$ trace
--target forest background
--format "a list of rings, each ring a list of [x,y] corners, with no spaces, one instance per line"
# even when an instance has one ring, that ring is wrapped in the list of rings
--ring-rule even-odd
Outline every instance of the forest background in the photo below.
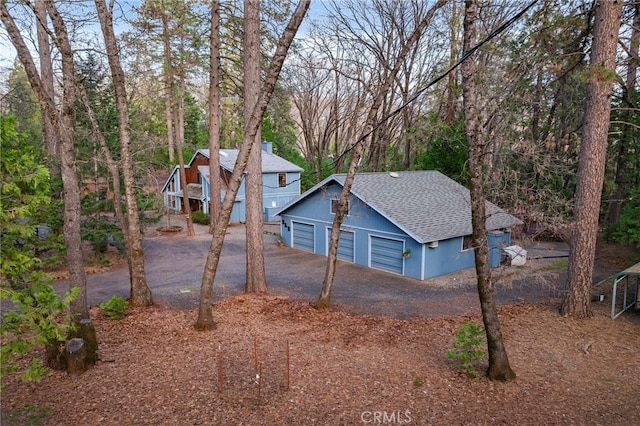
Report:
[[[562,237],[571,218],[586,88],[592,20],[590,1],[556,2],[540,1],[517,24],[482,48],[478,60],[481,113],[488,145],[485,161],[488,197],[539,231]],[[314,3],[289,55],[276,91],[262,122],[261,139],[273,143],[275,153],[303,167],[303,191],[330,174],[345,171],[350,147],[361,133],[369,99],[393,61],[399,45],[427,7],[428,2],[328,1]],[[208,3],[191,1],[117,2],[114,15],[129,92],[136,178],[144,191],[140,194],[142,209],[160,208],[156,187],[177,162],[171,124],[167,117],[167,78],[172,78],[179,88],[179,107],[184,109],[184,158],[189,158],[196,149],[208,147]],[[384,118],[411,99],[412,103],[374,130],[371,147],[363,156],[359,171],[435,169],[466,185],[467,152],[462,115],[459,70],[455,70],[412,100],[412,96],[443,74],[460,57],[463,6],[451,1],[441,9],[405,62],[379,113]],[[637,5],[629,1],[622,18],[601,219],[606,234],[625,242],[639,238],[627,222],[640,180],[640,158],[638,154]],[[110,78],[95,16],[81,1],[59,5],[69,25],[79,75],[111,150],[117,152],[117,122]],[[240,4],[221,2],[221,98],[220,147],[237,149],[242,141],[242,9]],[[1,113],[16,116],[16,131],[27,135],[27,143],[42,149],[42,125],[36,99],[5,35],[1,40]],[[80,180],[85,188],[98,188],[85,202],[104,203],[109,189],[106,164],[83,108],[78,107],[76,143]],[[291,6],[286,2],[262,2],[261,51],[268,57]],[[485,34],[523,7],[524,2],[501,2],[479,8]],[[87,211],[106,210],[103,205],[86,206]],[[167,67],[167,47],[168,42],[171,67]],[[22,23],[26,29],[33,23],[27,20]]]

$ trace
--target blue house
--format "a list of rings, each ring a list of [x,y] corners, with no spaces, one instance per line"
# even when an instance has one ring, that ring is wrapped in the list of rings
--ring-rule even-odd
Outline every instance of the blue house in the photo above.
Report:
[[[184,190],[185,186],[191,211],[202,211],[209,214],[210,188],[210,178],[209,163],[210,153],[208,149],[199,149],[185,166],[186,186],[180,182],[179,166],[175,166],[161,190],[166,208],[176,212],[184,212]],[[263,208],[265,221],[274,221],[278,220],[275,212],[300,195],[300,175],[303,169],[292,163],[272,153],[272,144],[263,142],[262,163],[263,197]],[[222,203],[238,154],[238,149],[221,149],[219,153],[220,163],[220,180],[222,185],[221,198]],[[231,223],[245,222],[246,216],[246,199],[244,178],[238,191],[230,219]]]
[[[408,171],[404,172],[356,174],[352,187],[347,213],[342,224],[337,257],[342,260],[422,280],[473,267],[475,262],[471,242],[472,232],[470,198],[468,189],[437,171]],[[326,256],[334,215],[346,175],[336,174],[325,179],[278,212],[281,218],[281,236],[286,245]],[[500,264],[501,248],[510,245],[511,228],[523,222],[487,201],[487,227],[490,251],[490,263],[493,268]]]

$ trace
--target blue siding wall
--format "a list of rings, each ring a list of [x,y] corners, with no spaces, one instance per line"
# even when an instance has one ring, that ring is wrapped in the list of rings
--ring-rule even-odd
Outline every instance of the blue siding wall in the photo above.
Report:
[[[474,267],[475,262],[473,249],[462,251],[462,245],[463,237],[442,241],[438,241],[438,248],[430,248],[425,245],[425,273],[424,278],[430,278],[439,276],[454,272],[463,269]],[[500,266],[501,252],[501,248],[510,245],[510,238],[511,234],[509,230],[503,230],[501,231],[493,231],[488,234],[489,254],[490,267],[494,268]]]
[[[280,219],[272,214],[299,196],[300,192],[300,172],[287,173],[287,181],[288,185],[285,187],[278,187],[278,173],[263,173],[263,197],[264,221],[276,221]],[[246,222],[245,183],[243,179],[235,201],[230,220],[231,223]],[[208,181],[204,180],[202,189],[206,199],[203,203],[203,208],[206,213],[210,213],[208,204],[210,189]],[[224,192],[221,196],[221,202],[224,197]]]
[[[504,230],[500,231],[493,231],[488,234],[488,242],[490,251],[489,254],[490,267],[494,268],[500,266],[501,259],[502,253],[502,248],[510,245],[510,238],[511,234],[509,230]]]
[[[246,222],[246,188],[245,181],[244,177],[243,177],[235,199],[230,220],[231,223],[242,223]],[[222,197],[224,199],[225,194],[223,194]]]
[[[275,212],[295,199],[300,195],[300,172],[287,172],[286,177],[287,186],[279,188],[279,173],[263,173],[263,202],[265,217],[265,221],[276,221],[280,218],[274,215]]]
[[[463,238],[459,237],[438,242],[438,246],[434,248],[425,247],[425,271],[424,278],[430,278],[454,272],[474,266],[474,255],[473,250],[462,251],[462,244]]]
[[[230,223],[236,223],[245,222],[246,218],[245,191],[245,184],[243,179],[235,200],[230,218]],[[208,181],[203,179],[202,185],[202,189],[205,199],[203,202],[203,211],[209,215],[210,185]],[[225,195],[224,190],[220,196],[220,204],[223,200]]]

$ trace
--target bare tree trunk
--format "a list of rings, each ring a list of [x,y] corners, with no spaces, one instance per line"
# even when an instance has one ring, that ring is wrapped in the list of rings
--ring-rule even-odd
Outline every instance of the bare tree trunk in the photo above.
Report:
[[[187,236],[194,236],[195,232],[191,214],[191,208],[190,204],[183,151],[184,143],[184,107],[185,81],[184,70],[180,73],[176,72],[176,69],[173,64],[173,56],[171,51],[170,34],[168,21],[168,17],[163,4],[161,14],[163,33],[163,40],[165,63],[165,76],[166,80],[165,85],[168,92],[168,107],[167,116],[168,130],[173,131],[169,135],[170,150],[175,146],[177,152],[179,167],[179,173],[183,196],[182,199],[182,209],[184,214],[187,227]],[[179,79],[179,87],[177,91],[175,81],[177,76]],[[183,37],[180,42],[183,43]]]
[[[334,147],[336,151],[335,159],[340,159],[341,156],[338,153],[342,135],[340,131],[339,120],[339,115],[340,107],[339,96],[341,84],[340,74],[338,73],[337,69],[334,69],[335,88],[335,92],[333,100],[332,116],[332,120],[335,124],[334,125],[333,137],[334,141]],[[325,153],[317,156],[316,182],[320,182],[323,178],[322,173],[322,161]],[[334,166],[336,173],[338,170],[338,163]],[[330,151],[330,143],[328,149]]]
[[[219,30],[220,24],[220,5],[218,0],[213,0],[211,8],[210,60],[209,115],[209,146],[210,156],[209,163],[210,185],[210,227],[209,232],[213,233],[214,226],[220,213],[220,200],[221,190],[219,157],[220,141],[220,38]]]
[[[307,163],[311,168],[316,183],[322,180],[323,163],[327,158],[331,149],[331,142],[337,140],[339,118],[340,98],[340,80],[337,70],[330,70],[319,72],[315,67],[314,59],[311,54],[308,56],[302,54],[300,58],[306,66],[291,76],[294,80],[288,83],[296,87],[292,92],[292,99],[298,111],[302,145],[301,150]],[[322,88],[334,74],[335,90],[332,97],[327,97]],[[329,117],[329,119],[321,119],[321,117]],[[299,84],[294,83],[299,80]]]
[[[81,101],[85,107],[92,129],[94,136],[98,141],[110,175],[113,191],[113,197],[114,213],[123,235],[125,250],[130,277],[133,275],[133,263],[130,253],[132,253],[127,219],[122,209],[122,192],[120,182],[120,173],[118,165],[111,154],[107,141],[99,127],[95,113],[90,103],[84,87],[81,82],[77,82],[77,85]]]
[[[167,98],[165,100],[165,112],[167,131],[168,157],[171,164],[175,163],[175,144],[173,122],[173,113],[171,95],[172,89],[169,87],[164,87],[167,94]]]
[[[629,55],[626,66],[626,75],[623,99],[624,103],[629,110],[624,115],[626,121],[631,122],[637,119],[637,112],[634,108],[634,96],[637,91],[636,87],[638,74],[640,46],[640,3],[627,5],[629,8],[633,8],[634,14],[633,24],[631,27],[632,34],[629,43],[628,53]],[[626,134],[622,134],[618,139],[618,145],[615,172],[615,192],[609,203],[607,214],[607,223],[612,225],[619,222],[621,212],[624,199],[628,191],[629,186],[632,182],[632,176],[629,177],[627,156],[628,154],[628,144],[634,144],[633,140]]]
[[[220,215],[215,226],[211,244],[206,261],[201,286],[198,314],[198,318],[195,324],[195,328],[201,330],[210,330],[216,327],[213,317],[211,297],[212,299],[213,287],[225,235],[234,202],[253,144],[243,144],[240,149],[224,199]],[[251,141],[258,133],[262,117],[268,104],[276,84],[290,45],[309,7],[310,0],[301,0],[298,5],[278,42],[276,49],[271,62],[259,101],[246,127]]]
[[[424,18],[417,26],[403,47],[396,60],[394,67],[388,74],[380,86],[367,115],[365,131],[358,140],[353,150],[349,167],[338,204],[338,208],[334,217],[329,245],[327,264],[321,293],[314,306],[318,309],[328,309],[331,304],[331,294],[336,272],[336,262],[340,228],[347,210],[350,193],[359,162],[377,118],[379,109],[401,68],[404,60],[417,41],[437,10],[445,4],[447,0],[439,0],[427,13]]]
[[[191,212],[185,167],[183,151],[184,141],[184,94],[185,84],[183,75],[181,77],[179,95],[173,94],[175,100],[174,104],[176,107],[174,111],[176,119],[174,123],[175,133],[176,138],[175,139],[179,165],[179,172],[183,195],[183,206],[187,228],[187,236],[194,236],[195,232],[193,222],[191,216]]]
[[[477,107],[476,87],[475,80],[476,72],[475,55],[471,55],[461,66],[465,123],[469,153],[470,192],[472,217],[472,241],[473,241],[478,292],[487,339],[489,359],[488,377],[493,380],[510,380],[515,378],[515,373],[511,369],[503,339],[495,301],[494,290],[489,262],[489,254],[486,227],[485,199],[482,180],[483,158],[485,152]],[[477,15],[477,0],[465,0],[464,30],[464,51],[468,51],[475,45],[476,35],[475,23]]]
[[[163,40],[165,68],[164,72],[165,86],[165,113],[167,129],[167,139],[169,160],[172,165],[175,161],[175,141],[174,137],[175,133],[174,126],[174,97],[175,93],[174,86],[174,75],[171,54],[170,38],[169,34],[168,19],[164,10],[164,5],[161,14],[163,32],[162,36]]]
[[[37,20],[37,35],[39,55],[40,73],[40,78],[42,82],[43,88],[49,98],[54,99],[54,85],[52,61],[50,49],[50,42],[46,27],[47,19],[46,7],[43,0],[37,0],[35,3],[35,12]],[[60,160],[59,149],[55,130],[51,121],[46,119],[42,120],[43,136],[45,144],[45,148],[49,157],[49,170],[56,176],[59,172],[58,164]]]
[[[457,96],[456,95],[456,70],[452,70],[448,75],[447,92],[447,96],[444,120],[447,125],[451,126],[455,117]],[[456,16],[457,12],[456,1],[451,1],[451,8],[450,35],[451,38],[450,43],[450,57],[449,66],[451,67],[455,62],[457,46],[456,47],[457,41],[456,37],[457,33],[456,22],[459,26],[459,21]]]
[[[576,191],[574,205],[574,221],[571,239],[568,272],[568,290],[563,299],[560,309],[561,315],[579,318],[592,317],[591,300],[591,291],[600,205],[606,158],[606,151],[611,107],[612,85],[615,78],[615,67],[616,51],[623,0],[602,0],[595,3],[595,20],[584,119],[584,124],[580,149]]]
[[[616,151],[615,172],[614,183],[615,181],[615,191],[610,200],[605,220],[606,223],[610,225],[614,225],[618,223],[620,218],[623,203],[628,182],[628,176],[626,168],[626,156],[628,155],[627,144],[627,139],[623,136],[617,141],[618,147]],[[633,112],[627,115],[632,120],[633,120],[630,116]]]
[[[408,131],[412,125],[411,109],[405,108],[402,112],[402,131],[404,139],[404,151],[402,163],[403,168],[407,170],[411,167],[412,157],[412,143],[415,138],[412,133]],[[404,83],[401,88],[402,104],[406,104],[409,98],[409,94],[411,79],[411,74],[409,70],[405,70],[405,74]],[[412,63],[415,58],[416,53],[418,49],[418,44],[415,45],[413,54]],[[407,68],[409,68],[414,64],[410,64]]]
[[[260,126],[251,140],[251,130],[245,124],[244,139],[243,144],[253,144],[247,164],[247,173],[245,181],[246,197],[246,278],[245,292],[250,293],[266,293],[267,289],[264,259],[263,220],[262,155],[260,132]],[[243,58],[244,72],[244,121],[248,124],[260,97],[260,5],[260,0],[244,0],[244,54]]]
[[[52,19],[52,23],[58,39],[58,47],[61,53],[63,76],[63,92],[60,121],[53,124],[56,128],[60,145],[61,170],[64,192],[64,223],[63,228],[71,286],[79,289],[78,297],[71,302],[71,311],[82,319],[88,319],[86,278],[82,251],[81,228],[80,188],[77,170],[74,141],[75,119],[75,103],[76,99],[75,86],[75,70],[73,60],[73,53],[67,38],[66,29],[52,2],[47,1],[47,10]]]
[[[102,154],[104,156],[111,179],[113,189],[114,205],[114,212],[119,225],[123,233],[126,252],[130,254],[130,242],[128,234],[128,228],[126,218],[121,206],[122,194],[120,183],[120,175],[118,165],[111,154],[106,140],[102,132],[99,127],[98,122],[93,109],[89,102],[87,95],[82,83],[78,83],[77,85],[81,101],[85,107],[92,129],[95,138],[98,140]],[[131,266],[129,261],[130,272],[131,274]]]
[[[147,284],[144,266],[144,256],[140,223],[138,211],[133,166],[133,158],[131,150],[131,144],[128,101],[126,91],[125,76],[119,58],[119,51],[113,27],[112,16],[112,11],[108,9],[104,0],[95,0],[96,7],[103,35],[113,81],[119,128],[120,152],[124,186],[128,229],[127,233],[130,240],[130,252],[128,253],[130,265],[130,298],[129,303],[133,306],[148,306],[153,303],[151,292]]]

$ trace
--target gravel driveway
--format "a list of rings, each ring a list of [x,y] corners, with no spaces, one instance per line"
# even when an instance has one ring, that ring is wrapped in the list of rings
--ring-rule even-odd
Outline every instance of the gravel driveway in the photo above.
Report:
[[[332,294],[333,307],[358,314],[384,315],[399,318],[422,316],[471,314],[479,312],[474,269],[424,281],[420,281],[339,261]],[[202,274],[211,239],[205,226],[196,225],[196,236],[187,238],[185,230],[179,233],[157,233],[158,224],[146,233],[144,244],[147,279],[155,302],[162,306],[189,310],[197,308]],[[267,284],[271,294],[306,300],[313,304],[320,293],[327,258],[300,250],[277,245],[278,224],[266,224],[264,236]],[[559,299],[567,268],[552,269],[568,252],[565,245],[546,245],[542,247],[527,247],[531,258],[544,253],[552,255],[549,259],[530,259],[524,267],[501,267],[493,270],[498,303],[541,302]],[[244,292],[246,260],[245,256],[244,225],[231,225],[228,230],[214,286],[214,301]],[[88,276],[88,303],[96,306],[114,295],[128,298],[129,292],[128,270],[125,265],[101,274]],[[596,280],[606,278],[607,271],[601,271]],[[180,224],[180,217],[172,217],[171,224]]]

